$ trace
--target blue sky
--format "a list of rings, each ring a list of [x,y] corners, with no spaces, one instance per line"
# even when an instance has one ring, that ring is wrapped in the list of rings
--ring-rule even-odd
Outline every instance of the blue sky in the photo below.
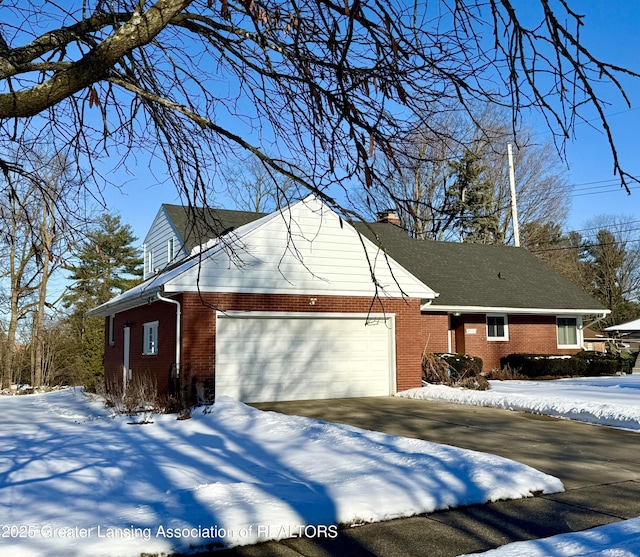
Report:
[[[636,186],[630,197],[615,184],[616,178],[613,173],[613,160],[604,135],[595,122],[595,129],[586,124],[579,124],[576,128],[576,139],[567,145],[567,161],[569,168],[569,182],[574,185],[568,226],[574,229],[583,227],[586,220],[600,214],[626,215],[640,221],[640,186]],[[586,15],[582,38],[592,51],[603,59],[640,73],[640,41],[638,33],[640,22],[640,3],[636,0],[581,0],[571,3]],[[612,103],[606,112],[615,135],[623,168],[640,177],[639,149],[640,145],[640,80],[628,80],[626,90],[632,103],[630,110],[618,95],[606,100]]]
[[[628,221],[640,221],[640,185],[629,195],[621,189],[613,171],[613,161],[605,136],[595,120],[592,126],[582,123],[575,128],[576,138],[567,143],[568,180],[572,185],[570,210],[567,229],[578,230],[584,228],[590,219],[603,214],[614,214]],[[640,72],[640,39],[637,31],[640,26],[640,0],[574,0],[569,3],[586,16],[581,35],[584,44],[601,59]],[[110,189],[105,194],[109,209],[122,217],[123,222],[130,224],[141,243],[161,203],[179,203],[175,188],[169,183],[158,185],[147,169],[142,167],[129,176],[120,191]],[[640,79],[635,81],[629,80],[626,89],[632,103],[630,110],[618,94],[602,98],[611,104],[606,111],[618,145],[620,159],[624,168],[640,177]],[[538,128],[541,137],[551,134],[541,124]],[[232,207],[220,199],[219,205]]]

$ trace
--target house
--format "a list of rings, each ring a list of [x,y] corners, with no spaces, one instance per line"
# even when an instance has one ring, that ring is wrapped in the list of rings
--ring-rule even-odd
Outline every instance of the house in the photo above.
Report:
[[[153,371],[157,375],[159,390],[167,392],[173,383],[191,378],[217,395],[229,395],[245,401],[384,395],[421,384],[421,346],[413,341],[413,332],[420,327],[420,303],[436,296],[434,291],[389,257],[316,198],[308,198],[277,212],[234,226],[222,222],[227,214],[215,213],[221,231],[215,240],[186,256],[176,248],[174,262],[139,285],[94,310],[92,314],[106,317],[105,374],[112,379],[125,381],[134,373]],[[159,267],[161,249],[175,236],[175,247],[185,239],[174,223],[167,228],[173,208],[164,206],[145,241]]]
[[[604,329],[605,333],[610,333],[614,338],[610,339],[617,349],[628,349],[639,354],[638,361],[633,371],[640,371],[640,319],[636,319],[631,321],[616,325],[611,326]]]
[[[603,316],[611,312],[580,289],[549,268],[534,255],[525,249],[508,246],[442,242],[412,239],[399,227],[383,223],[359,227],[362,233],[370,237],[377,236],[379,244],[401,264],[438,293],[437,298],[425,301],[421,306],[423,348],[430,352],[451,352],[480,356],[483,360],[484,370],[499,368],[501,357],[514,353],[571,354],[583,349],[583,318],[587,316]]]
[[[609,336],[602,332],[589,328],[583,328],[583,345],[585,350],[605,353],[607,350],[607,344],[613,340]]]
[[[582,348],[582,316],[607,313],[606,309],[521,248],[415,241],[390,222],[350,225],[313,196],[268,215],[218,210],[192,210],[163,204],[145,240],[146,281],[95,309],[91,314],[106,317],[105,376],[125,384],[132,374],[152,371],[157,376],[160,393],[174,390],[178,382],[196,385],[202,397],[227,395],[249,402],[276,400],[387,395],[421,385],[421,356],[424,351],[466,353],[483,357],[486,370],[499,365],[499,357],[513,352],[572,353]]]

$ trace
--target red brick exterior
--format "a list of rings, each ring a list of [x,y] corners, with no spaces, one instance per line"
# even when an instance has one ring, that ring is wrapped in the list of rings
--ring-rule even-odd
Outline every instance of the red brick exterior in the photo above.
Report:
[[[247,311],[373,313],[396,314],[396,386],[398,391],[421,386],[421,357],[423,346],[416,341],[416,333],[421,334],[424,328],[420,312],[419,299],[383,299],[374,301],[369,297],[350,297],[299,295],[186,293],[174,298],[181,303],[182,319],[181,375],[212,385],[215,371],[215,341],[216,311]],[[131,328],[130,368],[135,375],[136,370],[151,370],[155,372],[160,393],[168,393],[170,371],[175,361],[175,333],[176,305],[158,301],[153,303],[117,314],[114,325],[114,344],[105,348],[105,375],[116,380],[122,379],[123,353],[123,328],[127,322]],[[142,333],[143,323],[159,320],[158,354],[154,356],[142,356]],[[310,305],[311,297],[316,300]]]
[[[114,335],[114,344],[108,345],[108,330],[106,336],[104,360],[105,378],[108,384],[112,381],[120,385],[123,379],[124,329],[127,325],[130,330],[130,368],[133,373],[146,373],[151,372],[155,374],[158,382],[159,393],[164,395],[168,392],[171,369],[175,362],[175,354],[176,306],[165,302],[157,302],[116,314],[113,327]],[[158,355],[143,355],[143,324],[154,321],[158,321]],[[108,328],[108,317],[105,325]]]
[[[560,354],[574,354],[580,349],[560,349],[557,345],[556,316],[528,315],[507,315],[508,331],[508,340],[503,341],[495,340],[487,340],[486,319],[486,314],[471,314],[452,318],[453,340],[452,351],[482,357],[484,371],[500,368],[500,358],[513,353]]]
[[[415,339],[420,343],[422,352],[443,353],[450,351],[448,338],[449,318],[448,313],[426,313],[421,316],[422,325],[420,331],[422,337]]]
[[[398,391],[421,386],[421,356],[423,352],[444,352],[451,351],[481,357],[485,371],[500,368],[500,358],[512,353],[574,354],[579,349],[558,349],[557,344],[556,316],[508,315],[508,341],[487,340],[485,314],[465,314],[461,316],[450,316],[446,313],[421,313],[418,299],[386,299],[373,301],[368,297],[351,297],[296,295],[185,293],[174,298],[181,303],[182,318],[181,369],[182,377],[194,382],[198,381],[213,387],[215,370],[216,311],[250,311],[342,313],[387,313],[396,315],[396,387]],[[156,375],[160,394],[170,392],[170,378],[175,362],[176,305],[160,301],[156,302],[117,314],[114,323],[114,343],[105,347],[105,374],[108,379],[122,381],[123,371],[123,328],[130,326],[130,367],[133,373],[152,372]],[[144,323],[158,321],[158,354],[151,356],[142,354],[142,335]]]

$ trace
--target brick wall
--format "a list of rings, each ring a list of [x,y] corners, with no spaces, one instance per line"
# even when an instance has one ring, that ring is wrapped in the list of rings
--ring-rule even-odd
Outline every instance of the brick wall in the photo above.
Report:
[[[172,366],[175,362],[175,342],[176,306],[165,302],[156,302],[116,314],[114,324],[114,342],[112,346],[106,343],[104,359],[105,379],[109,381],[116,381],[119,385],[123,380],[124,328],[129,325],[130,333],[130,368],[133,374],[151,372],[156,375],[159,394],[167,394],[169,387],[169,378]],[[143,355],[143,323],[158,321],[158,353],[154,355]]]
[[[450,351],[448,337],[449,317],[447,313],[426,313],[421,315],[421,327],[420,332],[421,336],[417,339],[423,351],[435,353],[444,353]]]
[[[423,344],[416,342],[416,333],[420,334],[424,329],[418,299],[385,299],[372,301],[371,297],[346,297],[303,295],[286,295],[191,293],[186,293],[176,298],[182,305],[182,374],[198,380],[212,383],[215,369],[215,339],[216,311],[270,311],[303,312],[387,313],[396,315],[396,377],[397,391],[421,386],[421,356]],[[122,378],[122,330],[126,322],[131,325],[131,347],[130,366],[134,373],[139,369],[153,369],[157,375],[159,391],[163,393],[169,390],[169,372],[175,359],[175,306],[164,302],[155,303],[117,314],[115,325],[115,345],[105,347],[105,374],[115,378]],[[159,320],[158,354],[154,356],[142,356],[142,323]],[[314,304],[309,303],[311,298],[316,299]]]
[[[579,349],[559,349],[557,345],[556,316],[516,315],[509,315],[507,319],[509,340],[505,341],[487,340],[486,329],[486,317],[483,313],[475,315],[464,315],[458,318],[455,324],[458,342],[455,347],[456,351],[483,358],[483,369],[487,371],[500,368],[500,358],[512,353],[567,354],[575,354]]]

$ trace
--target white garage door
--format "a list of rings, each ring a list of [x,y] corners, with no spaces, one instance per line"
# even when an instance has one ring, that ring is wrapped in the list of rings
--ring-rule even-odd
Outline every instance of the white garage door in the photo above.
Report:
[[[216,336],[216,369],[215,382],[216,396],[229,396],[248,402],[389,395],[395,392],[394,316],[294,314],[265,315],[250,313],[237,316],[218,314]]]

